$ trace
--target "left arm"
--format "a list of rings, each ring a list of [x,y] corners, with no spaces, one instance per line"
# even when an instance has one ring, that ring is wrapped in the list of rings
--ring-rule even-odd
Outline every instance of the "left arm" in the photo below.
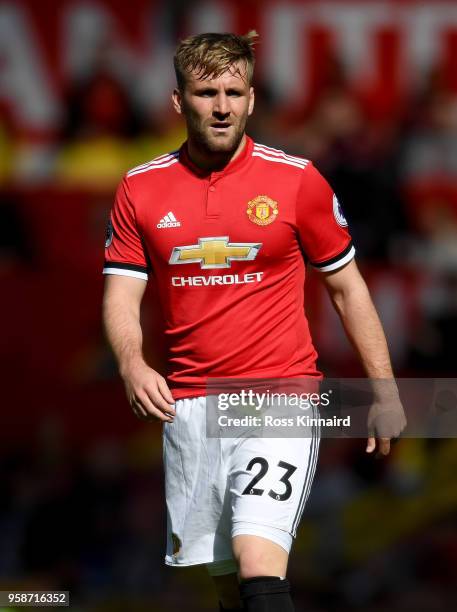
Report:
[[[357,353],[368,377],[374,379],[384,379],[391,380],[392,384],[382,382],[378,383],[374,382],[376,398],[375,403],[370,412],[369,419],[374,423],[377,417],[387,415],[388,427],[384,421],[379,442],[379,449],[382,454],[388,454],[390,450],[390,439],[399,435],[407,424],[394,379],[387,343],[382,326],[365,282],[360,273],[354,260],[342,268],[322,275],[324,283],[334,306],[342,322],[346,334]],[[374,437],[369,437],[366,450],[370,453],[375,449],[376,442]]]

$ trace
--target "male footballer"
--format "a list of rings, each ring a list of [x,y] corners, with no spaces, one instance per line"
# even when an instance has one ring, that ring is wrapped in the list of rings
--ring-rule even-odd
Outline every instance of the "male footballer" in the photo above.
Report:
[[[253,71],[255,31],[241,37],[233,34],[202,34],[182,40],[173,59],[178,84],[171,97],[174,109],[186,119],[187,141],[178,149],[128,171],[118,188],[106,236],[104,322],[133,411],[140,419],[162,421],[168,527],[166,563],[175,566],[205,564],[217,587],[220,610],[247,610],[251,612],[290,612],[294,609],[286,576],[289,553],[312,483],[317,460],[319,437],[315,430],[303,439],[206,438],[206,384],[212,378],[278,379],[321,378],[303,307],[306,264],[318,269],[347,334],[371,379],[389,379],[393,377],[385,336],[365,284],[354,261],[355,252],[342,210],[331,188],[310,161],[252,141],[245,133],[247,119],[254,109]],[[168,369],[166,377],[150,368],[143,358],[140,306],[149,275],[156,284],[164,314],[168,352]],[[399,435],[405,424],[401,405],[394,393],[389,406],[396,417],[392,435],[378,439],[378,452],[389,453],[390,438]],[[367,453],[376,449],[376,437],[368,438]]]

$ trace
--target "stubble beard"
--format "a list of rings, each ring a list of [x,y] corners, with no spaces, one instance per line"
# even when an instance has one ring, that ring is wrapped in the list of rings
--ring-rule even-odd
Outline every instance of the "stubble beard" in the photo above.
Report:
[[[188,137],[203,155],[219,155],[225,157],[230,157],[237,149],[243,137],[245,130],[247,120],[247,116],[240,120],[237,126],[233,125],[228,129],[233,131],[230,137],[220,134],[210,135],[211,127],[203,127],[192,117],[188,117],[187,124]]]

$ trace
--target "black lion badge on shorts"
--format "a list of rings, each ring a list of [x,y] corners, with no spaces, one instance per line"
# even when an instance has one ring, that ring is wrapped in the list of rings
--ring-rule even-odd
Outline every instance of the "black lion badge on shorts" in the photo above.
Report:
[[[111,245],[113,238],[113,227],[111,219],[109,219],[106,229],[105,234],[105,248],[107,248]]]

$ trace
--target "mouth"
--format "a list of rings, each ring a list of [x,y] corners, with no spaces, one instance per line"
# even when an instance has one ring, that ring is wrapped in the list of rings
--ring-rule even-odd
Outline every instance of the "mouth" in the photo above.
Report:
[[[228,129],[232,124],[228,122],[213,122],[210,127],[217,131],[224,131]]]

